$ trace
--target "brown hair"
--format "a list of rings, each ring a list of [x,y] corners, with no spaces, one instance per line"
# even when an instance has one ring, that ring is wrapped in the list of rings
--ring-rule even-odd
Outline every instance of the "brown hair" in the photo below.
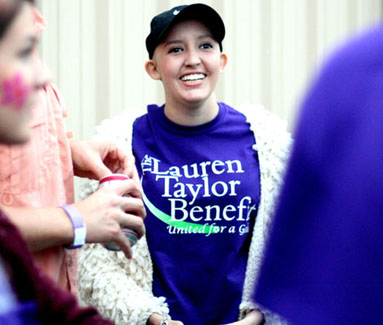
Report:
[[[28,2],[33,4],[35,2],[32,0],[0,0],[0,38],[2,38],[7,29],[20,10],[21,7],[24,2]]]

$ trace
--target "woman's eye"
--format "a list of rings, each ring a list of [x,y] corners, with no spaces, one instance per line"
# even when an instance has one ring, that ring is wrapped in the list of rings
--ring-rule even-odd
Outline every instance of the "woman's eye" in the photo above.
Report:
[[[174,47],[176,48],[172,48],[167,52],[170,53],[177,53],[182,52],[182,48],[178,47]]]
[[[208,49],[213,48],[213,45],[209,43],[204,43],[200,45],[200,48],[204,49]]]
[[[19,57],[23,59],[27,59],[30,58],[33,52],[33,48],[31,47],[29,48],[27,48],[19,52]]]

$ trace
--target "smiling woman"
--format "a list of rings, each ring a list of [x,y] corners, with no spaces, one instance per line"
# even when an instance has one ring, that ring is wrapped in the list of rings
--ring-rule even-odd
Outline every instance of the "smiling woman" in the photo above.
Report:
[[[208,122],[217,115],[218,109],[214,91],[216,87],[220,73],[224,71],[227,61],[227,55],[220,52],[221,40],[214,38],[213,33],[201,22],[189,19],[175,24],[163,40],[155,48],[152,60],[147,61],[145,68],[150,77],[156,80],[161,80],[164,87],[166,104],[165,109],[166,116],[176,123],[187,126],[200,125]]]
[[[152,79],[161,83],[165,96],[165,105],[148,105],[147,112],[132,123],[123,115],[106,122],[98,129],[100,137],[111,132],[133,150],[144,193],[144,200],[148,215],[145,221],[147,241],[140,241],[134,248],[136,261],[131,263],[112,253],[107,257],[101,247],[89,246],[80,253],[80,295],[84,302],[95,305],[118,324],[176,325],[181,324],[261,324],[264,318],[259,306],[252,302],[249,295],[257,273],[274,203],[291,139],[278,118],[267,114],[263,108],[255,106],[237,109],[216,100],[216,87],[228,61],[222,43],[225,36],[225,26],[219,14],[211,7],[199,3],[174,7],[152,18],[150,33],[146,40],[149,58],[144,67]],[[142,269],[145,275],[138,278],[130,270]],[[135,306],[126,306],[125,301],[136,301]],[[132,135],[126,128],[132,124]],[[166,298],[169,310],[162,297]]]

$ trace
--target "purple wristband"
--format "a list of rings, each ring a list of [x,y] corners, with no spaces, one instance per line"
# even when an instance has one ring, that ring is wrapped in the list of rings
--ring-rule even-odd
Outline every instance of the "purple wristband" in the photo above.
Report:
[[[65,245],[65,248],[70,249],[74,249],[82,247],[85,243],[86,237],[86,226],[79,211],[72,205],[67,204],[60,207],[61,208],[62,208],[70,219],[72,223],[74,231],[74,239],[73,243],[69,245]]]

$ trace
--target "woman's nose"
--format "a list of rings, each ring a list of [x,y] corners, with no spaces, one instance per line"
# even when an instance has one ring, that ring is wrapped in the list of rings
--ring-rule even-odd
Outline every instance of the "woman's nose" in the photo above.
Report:
[[[198,51],[197,51],[193,49],[190,49],[186,51],[186,54],[185,65],[194,66],[200,64],[201,62],[200,55],[199,57]]]
[[[36,57],[35,60],[35,88],[39,89],[45,87],[51,80],[51,75],[47,66],[43,63]]]

